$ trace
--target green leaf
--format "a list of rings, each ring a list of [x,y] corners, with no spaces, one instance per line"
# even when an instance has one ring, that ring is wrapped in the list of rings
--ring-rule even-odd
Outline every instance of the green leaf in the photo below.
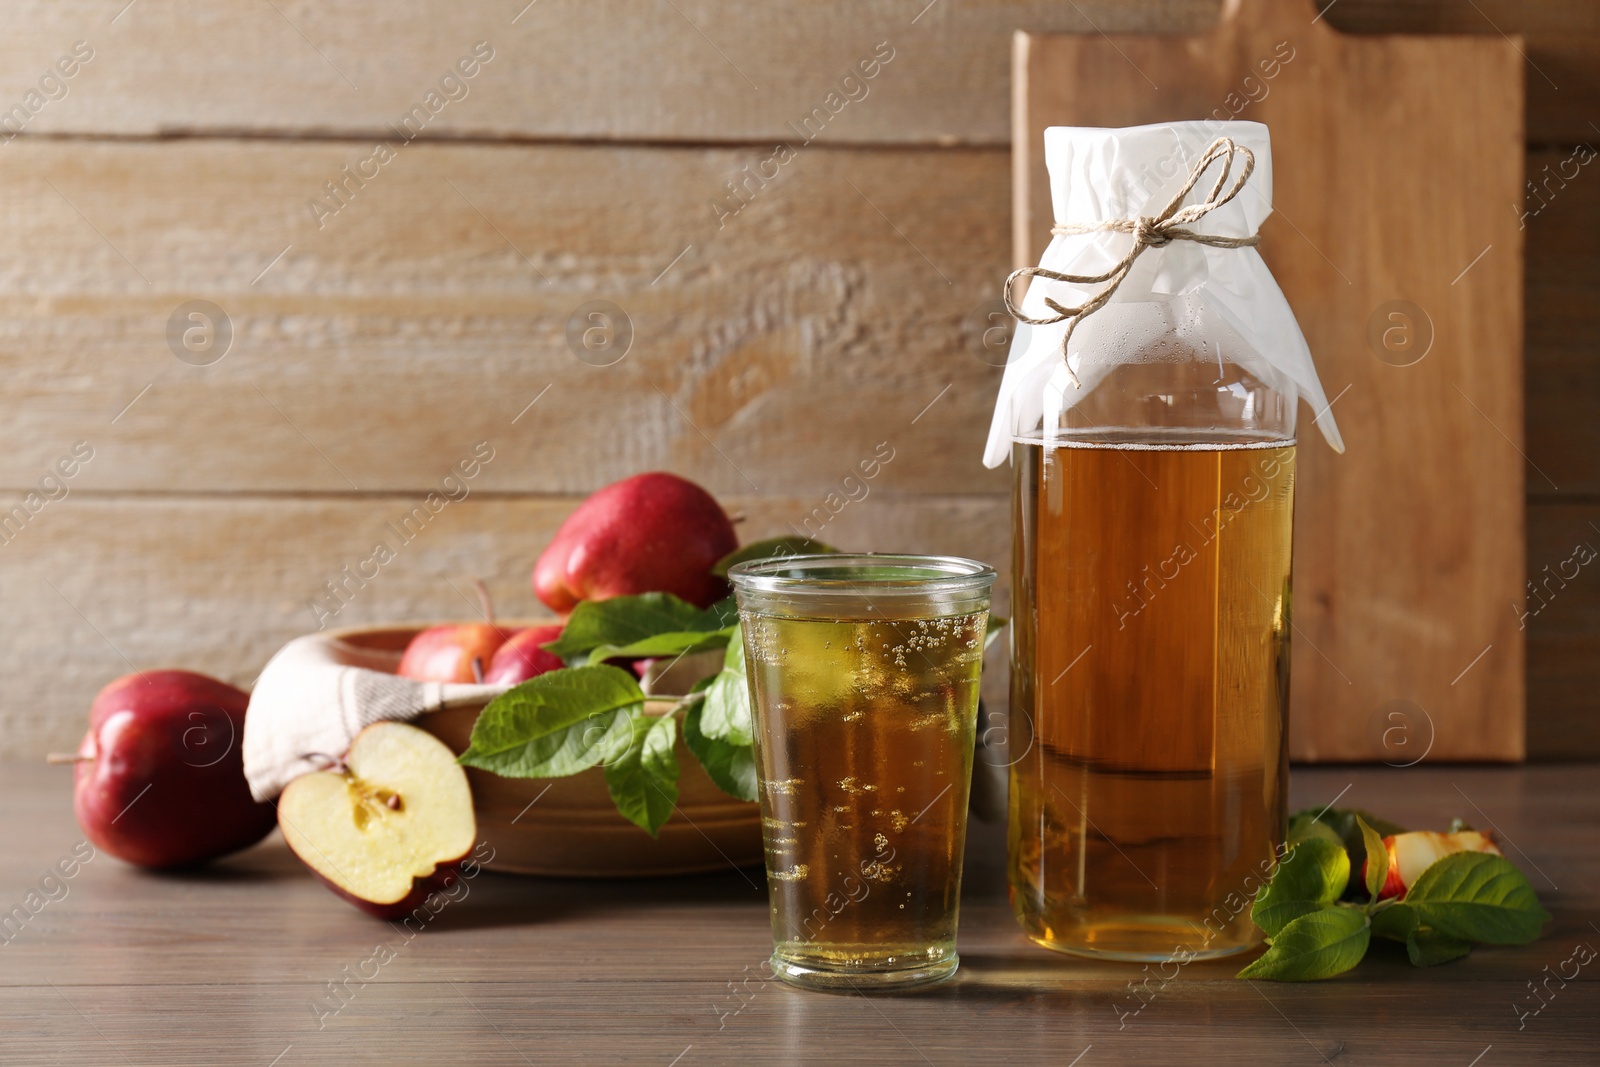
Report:
[[[729,569],[738,563],[771,558],[815,554],[832,554],[840,551],[825,543],[808,538],[786,536],[756,542],[743,546],[719,560],[712,568],[711,573],[720,577],[726,577]]]
[[[758,799],[756,768],[753,747],[746,745],[737,745],[705,736],[701,728],[704,707],[698,704],[690,707],[684,718],[683,731],[686,745],[714,784],[726,793],[741,800],[754,801]]]
[[[742,638],[737,626],[729,641],[723,668],[706,688],[699,723],[704,736],[736,746],[750,746],[753,742],[753,722]]]
[[[654,837],[676,808],[679,768],[673,751],[676,734],[676,719],[670,715],[651,717],[640,711],[633,712],[628,721],[630,736],[628,745],[605,766],[605,777],[609,792],[619,812]]]
[[[987,618],[983,646],[986,650],[1010,622],[1006,617],[990,614]]]
[[[1405,828],[1359,809],[1328,808],[1324,809],[1306,809],[1291,816],[1291,826],[1301,821],[1322,823],[1338,835],[1349,855],[1352,870],[1360,870],[1365,857],[1365,841],[1356,819],[1363,820],[1382,837],[1405,832]]]
[[[626,646],[660,634],[721,631],[737,617],[731,597],[703,610],[669,593],[653,592],[635,596],[625,596],[596,601],[582,601],[572,611],[559,638],[542,647],[568,661],[603,645]]]
[[[1301,813],[1290,820],[1287,835],[1287,843],[1291,846],[1298,844],[1302,841],[1315,838],[1327,841],[1342,848],[1344,843],[1338,833],[1325,823],[1316,820],[1312,813]]]
[[[576,773],[600,762],[625,740],[628,715],[643,704],[644,696],[635,679],[627,672],[611,666],[598,665],[549,671],[509,690],[493,699],[479,715],[472,732],[469,748],[458,758],[460,763],[509,777],[558,777]]]
[[[1349,875],[1349,858],[1343,847],[1328,841],[1312,838],[1297,844],[1279,865],[1268,883],[1258,890],[1251,913],[1252,920],[1270,937],[1275,937],[1290,924],[1303,916],[1316,912],[1337,900],[1346,885]]]
[[[1536,939],[1543,924],[1552,917],[1540,904],[1525,876],[1505,858],[1487,853],[1463,852],[1447,855],[1426,868],[1407,892],[1406,904],[1415,909],[1421,922],[1439,933],[1462,940],[1492,944],[1524,944]]]
[[[1370,901],[1376,902],[1387,878],[1389,867],[1389,859],[1388,852],[1381,838],[1359,814],[1355,821],[1363,837],[1365,857],[1365,885]]]
[[[1317,820],[1327,825],[1343,837],[1353,837],[1359,840],[1359,830],[1354,821],[1359,817],[1382,836],[1386,836],[1406,832],[1406,828],[1361,809],[1321,808],[1306,808],[1291,815],[1291,822],[1302,820]]]
[[[1462,957],[1470,953],[1473,947],[1473,943],[1445,935],[1423,928],[1412,933],[1406,940],[1407,954],[1413,965],[1420,967],[1436,966]]]
[[[613,658],[669,658],[725,646],[732,632],[732,627],[721,630],[708,632],[703,631],[673,632],[658,634],[624,645],[607,644],[598,646],[589,652],[589,663],[600,663]]]
[[[1273,939],[1267,952],[1238,973],[1237,977],[1289,981],[1317,980],[1335,976],[1351,969],[1363,958],[1370,942],[1370,929],[1367,918],[1361,909],[1334,905],[1300,916],[1284,927]]]
[[[1375,909],[1369,913],[1372,925],[1373,934],[1397,941],[1406,942],[1417,929],[1419,922],[1415,911],[1402,901]]]

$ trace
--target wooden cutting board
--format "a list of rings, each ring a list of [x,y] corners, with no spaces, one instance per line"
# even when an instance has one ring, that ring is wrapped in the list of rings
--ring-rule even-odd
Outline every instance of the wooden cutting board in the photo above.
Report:
[[[1325,446],[1302,407],[1294,575],[1291,752],[1299,760],[1519,760],[1524,755],[1524,496],[1522,338],[1523,61],[1517,42],[1506,37],[1343,36],[1300,0],[1229,0],[1217,27],[1202,35],[1017,35],[1014,56],[1015,263],[1035,265],[1052,222],[1042,136],[1047,125],[1128,126],[1168,120],[1233,119],[1264,121],[1272,131],[1276,212],[1263,228],[1262,253],[1303,326],[1349,451],[1340,457]]]

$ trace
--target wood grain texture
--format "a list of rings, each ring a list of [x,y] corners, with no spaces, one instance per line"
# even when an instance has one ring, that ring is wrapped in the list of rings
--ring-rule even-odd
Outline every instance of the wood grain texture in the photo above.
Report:
[[[1526,477],[1530,499],[1544,500],[1600,495],[1600,304],[1600,258],[1594,253],[1600,243],[1600,135],[1596,134],[1594,147],[1530,150],[1525,164],[1530,188],[1521,208],[1526,217],[1527,262],[1526,381],[1526,449],[1530,465]]]
[[[1523,595],[1505,609],[1521,625],[1527,625],[1528,685],[1528,749],[1531,757],[1550,759],[1583,759],[1600,751],[1600,699],[1596,685],[1597,652],[1600,648],[1600,504],[1536,502],[1529,505],[1528,583]]]
[[[1303,326],[1349,450],[1341,457],[1307,437],[1297,492],[1291,751],[1296,759],[1383,759],[1383,709],[1399,699],[1421,707],[1435,726],[1434,755],[1458,759],[1520,759],[1524,754],[1522,633],[1504,605],[1521,593],[1524,539],[1520,513],[1506,503],[1523,499],[1521,235],[1514,211],[1483,212],[1483,204],[1514,204],[1522,187],[1521,56],[1501,39],[1354,38],[1300,20],[1292,4],[1240,0],[1219,28],[1197,37],[1018,35],[1016,263],[1034,263],[1052,221],[1041,148],[1046,125],[1121,126],[1173,118],[1204,118],[1237,97],[1247,78],[1266,79],[1272,89],[1237,114],[1273,127],[1275,214],[1264,227],[1262,251]],[[1397,367],[1369,342],[1369,323],[1400,299],[1421,308],[1432,324],[1434,357]]]
[[[1321,807],[1336,797],[1416,826],[1443,826],[1455,814],[1494,822],[1555,918],[1539,941],[1521,948],[1483,948],[1460,963],[1414,970],[1400,953],[1379,949],[1350,976],[1310,984],[1244,983],[1232,978],[1240,960],[1195,963],[1143,985],[1145,1006],[1128,987],[1146,980],[1140,967],[1053,955],[1024,940],[1004,901],[1002,828],[976,823],[969,838],[959,943],[963,966],[952,983],[918,995],[876,998],[804,994],[767,979],[761,965],[771,947],[760,871],[646,882],[537,880],[483,874],[416,933],[367,918],[319,887],[277,837],[202,872],[163,876],[144,875],[103,854],[94,857],[0,949],[0,1036],[8,1063],[150,1064],[416,1062],[515,1064],[826,1063],[841,1058],[881,1063],[1064,1065],[1092,1046],[1082,1062],[1183,1062],[1197,1064],[1466,1064],[1486,1051],[1505,1062],[1586,1062],[1592,1048],[1600,985],[1586,966],[1519,1029],[1516,1008],[1531,1010],[1529,986],[1583,945],[1600,944],[1590,924],[1600,919],[1600,773],[1593,767],[1297,770],[1290,783],[1291,805]],[[0,769],[0,803],[11,816],[0,828],[0,906],[13,908],[81,838],[70,811],[70,771],[10,764]]]
[[[671,466],[725,493],[808,499],[814,510],[877,440],[907,441],[873,493],[934,495],[907,507],[989,507],[1006,482],[974,461],[998,374],[973,354],[969,334],[1007,267],[1005,150],[876,150],[848,145],[1007,144],[1008,43],[1012,29],[1201,32],[1217,18],[1218,0],[888,3],[535,3],[338,4],[142,0],[130,7],[67,0],[19,5],[0,45],[0,114],[27,94],[78,39],[96,52],[0,151],[0,368],[7,382],[0,431],[0,512],[20,501],[79,439],[96,455],[22,535],[53,543],[50,568],[96,559],[81,607],[120,616],[154,662],[183,661],[245,681],[305,607],[298,590],[265,610],[276,630],[261,638],[233,608],[261,612],[268,580],[249,559],[292,559],[248,540],[262,510],[325,506],[374,515],[390,493],[422,495],[480,438],[499,448],[478,489],[572,495],[646,466]],[[1529,221],[1528,440],[1533,497],[1600,492],[1594,311],[1600,189],[1587,165],[1576,177],[1507,211],[1544,207]],[[1530,137],[1560,143],[1529,155],[1530,181],[1594,135],[1583,107],[1595,69],[1594,7],[1574,0],[1524,6],[1505,0],[1339,0],[1322,21],[1353,32],[1523,33],[1528,56],[1562,91],[1528,67]],[[50,590],[36,579],[3,639],[16,656],[47,650],[18,699],[6,702],[0,751],[35,752],[74,741],[87,694],[125,666],[75,614],[37,615]],[[319,231],[306,203],[374,144],[479,38],[493,42],[497,55],[425,128],[424,137],[647,142],[634,148],[410,144]],[[1581,621],[1543,638],[1543,615],[1530,628],[1531,752],[1564,757],[1589,738],[1600,627]],[[772,150],[696,148],[709,141],[768,142],[826,98],[844,70],[887,39],[896,57],[750,205],[719,230],[708,202]],[[625,304],[639,329],[634,349],[614,368],[578,364],[563,337],[573,308],[595,296]],[[52,526],[84,506],[135,543],[187,542],[185,567],[218,552],[256,585],[236,603],[239,576],[215,571],[194,586],[109,550],[113,532]],[[178,363],[163,336],[173,308],[192,297],[222,303],[239,329],[228,357],[207,368]],[[1567,534],[1558,510],[1531,508],[1529,560]],[[440,611],[429,578],[370,618]],[[79,637],[101,646],[82,677],[55,683]],[[192,507],[221,540],[209,545],[163,525]],[[306,140],[123,142],[122,138],[224,134]],[[1600,583],[1586,572],[1566,594],[1571,605],[1600,603]],[[14,584],[18,545],[0,544],[0,571]],[[552,389],[514,425],[509,420],[548,385]],[[182,587],[193,604],[153,592]]]
[[[366,146],[197,140],[168,144],[12,143],[0,157],[6,236],[0,243],[0,372],[6,377],[7,418],[0,422],[0,486],[29,487],[78,439],[97,450],[79,485],[128,491],[417,491],[434,486],[478,439],[500,450],[484,484],[500,491],[578,493],[653,466],[690,467],[715,492],[828,491],[891,438],[899,491],[1004,493],[1005,479],[979,462],[998,369],[983,361],[968,336],[1004,272],[1005,165],[995,152],[802,152],[720,226],[709,201],[733,201],[722,184],[771,155],[747,150],[408,145],[319,227],[306,202],[371,150]],[[232,322],[232,348],[208,366],[180,362],[168,345],[169,318],[195,298],[218,305]],[[620,305],[633,327],[632,349],[580,360],[569,342],[569,320],[592,299]]]
[[[1600,307],[1594,298],[1600,275],[1594,249],[1600,242],[1600,173],[1589,153],[1552,149],[1530,152],[1526,172],[1537,189],[1527,199],[1527,326],[1528,580],[1532,585],[1517,601],[1516,616],[1528,611],[1528,751],[1532,758],[1572,759],[1600,753],[1600,693],[1596,684],[1600,652],[1600,566],[1578,562],[1600,546],[1600,509],[1594,505],[1600,486],[1600,396]]]
[[[675,0],[674,4],[595,0],[546,0],[530,5],[492,0],[407,3],[403,14],[379,0],[324,5],[302,0],[265,5],[244,0],[143,0],[130,10],[88,0],[22,4],[0,48],[0,108],[20,102],[58,58],[84,39],[95,56],[67,85],[67,96],[46,103],[23,124],[25,134],[159,135],[209,133],[370,136],[406,114],[477,41],[489,41],[496,56],[428,125],[428,136],[717,142],[772,140],[838,89],[840,80],[880,42],[890,42],[897,55],[861,100],[844,106],[825,136],[847,142],[1006,144],[1007,44],[1012,31],[1195,33],[1215,22],[1221,0],[1082,0],[941,0],[937,3],[827,0]],[[1340,0],[1323,20],[1352,33],[1521,34],[1528,59],[1530,132],[1538,140],[1572,143],[1594,137],[1589,106],[1600,87],[1592,57],[1600,46],[1600,14],[1586,1]],[[1302,23],[1316,15],[1310,0],[1294,10]]]
[[[147,0],[115,19],[116,8],[80,0],[32,5],[0,52],[0,69],[10,72],[4,98],[19,98],[72,42],[86,38],[97,51],[64,98],[47,104],[28,124],[28,133],[148,134],[253,132],[279,135],[372,134],[401,119],[479,41],[488,41],[495,56],[428,124],[427,136],[760,143],[794,136],[787,127],[820,106],[832,109],[827,138],[855,143],[1005,143],[1006,37],[1018,25],[1058,30],[1199,28],[1215,17],[1216,0],[1151,0],[1135,5],[1089,0],[1077,6],[1044,0],[941,0],[937,4],[846,0],[675,0],[671,3],[588,0],[418,2],[400,11],[380,0],[358,0],[333,6],[293,0],[266,5],[240,0]],[[826,99],[883,42],[895,56],[865,87],[845,86],[859,98],[839,106]]]
[[[1526,65],[1528,137],[1534,142],[1571,144],[1592,141],[1596,136],[1593,102],[1600,94],[1600,70],[1594,59],[1600,52],[1600,8],[1588,0],[1543,0],[1537,4],[1516,0],[1473,0],[1469,4],[1446,0],[1320,0],[1327,21],[1337,28],[1351,33],[1458,34],[1517,37]]]
[[[443,474],[474,430],[517,451],[493,482],[503,489],[574,492],[631,471],[647,452],[686,459],[716,455],[672,403],[763,478],[805,478],[820,488],[826,464],[798,464],[786,444],[798,433],[821,448],[861,447],[860,414],[896,403],[857,389],[914,385],[954,413],[936,425],[961,437],[927,457],[923,484],[999,493],[1005,484],[966,459],[980,444],[997,372],[976,359],[970,334],[1003,271],[1005,159],[1001,152],[811,152],[719,230],[706,201],[760,152],[591,148],[410,148],[319,231],[304,203],[366,147],[218,142],[144,145],[11,145],[0,159],[0,181],[11,191],[0,249],[0,358],[14,402],[0,431],[0,487],[26,489],[77,439],[101,446],[82,484],[121,489],[349,489],[349,485],[286,420],[286,414],[362,488],[422,488]],[[1600,240],[1600,172],[1565,149],[1530,153],[1526,172],[1549,186],[1527,201],[1527,487],[1535,496],[1600,492],[1600,422],[1588,416],[1600,392],[1594,243]],[[612,369],[583,365],[566,345],[566,318],[598,290],[638,314],[636,349]],[[172,358],[164,335],[173,309],[194,296],[220,303],[235,321],[235,347],[214,367],[190,367]],[[552,402],[518,421],[573,447],[556,462],[525,433],[503,443],[509,419],[548,384]],[[957,284],[955,293],[842,179],[853,181]],[[634,432],[621,438],[585,420],[585,408],[621,404]],[[643,219],[594,202],[599,193],[652,207]],[[837,393],[821,406],[782,394],[793,384]],[[153,281],[149,286],[93,229],[97,227]],[[444,182],[447,177],[486,209],[484,218]],[[750,488],[724,463],[719,486]],[[306,396],[298,385],[316,372],[328,385]],[[208,449],[167,430],[191,424]],[[658,273],[690,243],[696,247],[652,287]],[[153,389],[113,425],[111,420],[149,383]],[[840,476],[859,456],[834,455]],[[793,262],[777,268],[777,249],[793,250]],[[399,420],[405,435],[379,432]]]
[[[5,636],[9,683],[0,711],[0,750],[40,757],[48,750],[76,750],[92,697],[105,682],[137,669],[184,666],[248,687],[269,656],[291,638],[320,628],[382,622],[478,617],[469,582],[474,575],[485,580],[503,617],[543,615],[528,583],[533,563],[577,498],[511,499],[477,496],[446,505],[404,542],[395,530],[423,500],[419,495],[357,498],[80,497],[52,504],[0,552],[0,597],[11,608]],[[847,504],[819,533],[842,548],[947,552],[1007,565],[1009,541],[1004,498],[904,497],[892,490],[892,463],[866,498]],[[727,497],[746,541],[789,533],[821,504],[820,497]],[[358,572],[381,540],[396,556],[363,585]],[[343,589],[338,598],[326,588],[330,581]],[[1003,693],[1003,673],[990,681]]]
[[[95,455],[21,533],[17,545],[42,537],[84,502],[107,508],[106,493],[352,493],[346,474],[362,491],[411,492],[419,500],[483,439],[497,450],[473,491],[578,493],[646,466],[671,466],[725,493],[753,493],[741,470],[766,492],[813,495],[802,524],[880,440],[897,449],[871,493],[1005,493],[1006,478],[976,463],[997,373],[973,352],[968,323],[1005,270],[1003,152],[818,152],[795,159],[793,169],[718,232],[710,213],[671,236],[653,229],[751,155],[708,149],[411,147],[319,232],[303,200],[354,154],[342,145],[224,142],[10,145],[0,157],[0,177],[12,191],[0,257],[0,350],[8,385],[0,464],[9,509],[82,439]],[[1530,283],[1541,308],[1528,321],[1536,368],[1560,356],[1579,378],[1540,393],[1565,414],[1531,420],[1533,462],[1580,489],[1600,474],[1585,405],[1587,304],[1574,299],[1585,267],[1581,236],[1600,214],[1586,171],[1529,224],[1540,257]],[[29,753],[70,740],[89,692],[126,665],[112,657],[71,688],[31,688],[4,737]],[[566,347],[565,317],[598,289],[636,310],[641,340],[616,367],[587,366]],[[218,602],[199,631],[173,628],[139,660],[209,663],[216,624],[249,652],[213,668],[246,680],[289,627],[258,640]],[[166,317],[193,296],[218,301],[236,322],[235,347],[214,366],[184,365],[166,348]],[[1564,723],[1588,709],[1581,665],[1545,656],[1551,714]],[[113,501],[133,529],[167,521],[172,501],[143,513],[135,497]],[[605,211],[596,194],[656,205],[644,217]],[[702,232],[712,235],[652,287],[656,274]],[[857,183],[915,244],[913,249],[842,178]],[[109,599],[135,605],[160,572]],[[915,249],[926,252],[966,295],[956,297]],[[492,224],[450,189],[441,175],[470,191]],[[155,283],[149,286],[94,230],[96,226]],[[247,538],[254,520],[213,520]],[[29,629],[18,648],[51,643]],[[800,257],[792,267],[774,267],[782,249]],[[258,279],[283,245],[297,245]],[[511,423],[547,385],[552,392]],[[1580,582],[1572,596],[1600,599]],[[3,545],[0,566],[22,549]]]

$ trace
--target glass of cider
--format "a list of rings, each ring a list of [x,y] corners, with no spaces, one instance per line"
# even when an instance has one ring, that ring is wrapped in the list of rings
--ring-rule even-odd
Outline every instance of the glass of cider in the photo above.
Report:
[[[937,556],[836,554],[779,558],[738,564],[728,573],[736,592],[754,715],[754,736],[774,948],[773,973],[800,987],[843,991],[903,988],[945,980],[957,970],[956,932],[982,655],[994,570],[978,561]]]

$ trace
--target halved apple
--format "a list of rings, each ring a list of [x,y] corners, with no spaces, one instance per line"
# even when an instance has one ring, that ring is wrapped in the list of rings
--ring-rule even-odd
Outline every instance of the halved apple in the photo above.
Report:
[[[306,774],[290,782],[278,801],[279,825],[290,848],[330,889],[369,913],[388,919],[404,915],[452,878],[475,844],[476,824],[467,777],[448,747],[424,730],[402,723],[382,722],[366,727],[354,740],[342,763],[330,770]]]

